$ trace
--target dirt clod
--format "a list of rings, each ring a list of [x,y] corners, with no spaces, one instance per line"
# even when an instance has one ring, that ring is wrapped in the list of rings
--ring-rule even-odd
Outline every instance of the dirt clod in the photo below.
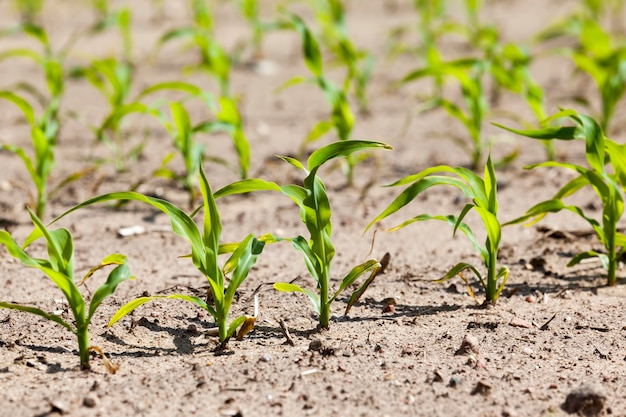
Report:
[[[577,413],[588,417],[600,415],[604,407],[607,397],[606,391],[602,386],[591,384],[586,384],[570,392],[567,396],[565,401],[562,406],[563,410],[569,413]]]

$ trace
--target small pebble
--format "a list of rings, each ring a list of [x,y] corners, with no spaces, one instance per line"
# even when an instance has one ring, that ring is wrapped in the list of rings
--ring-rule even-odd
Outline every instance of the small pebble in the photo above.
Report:
[[[525,301],[529,303],[535,303],[536,301],[536,297],[532,295],[529,295],[525,297]]]
[[[264,354],[260,356],[259,361],[260,362],[264,362],[268,363],[271,362],[272,358],[272,356],[268,354]]]
[[[83,404],[85,407],[92,408],[96,407],[99,403],[99,399],[94,395],[89,394],[83,398]]]
[[[513,317],[510,322],[509,325],[514,327],[527,328],[531,328],[533,324],[526,320],[517,317]]]
[[[382,311],[383,315],[385,313],[395,313],[395,307],[393,304],[389,304],[385,306]]]
[[[474,336],[470,334],[466,334],[463,340],[459,349],[455,353],[455,355],[460,355],[467,354],[472,352],[478,355],[479,351],[479,344],[478,339]]]
[[[69,411],[67,404],[61,401],[57,400],[50,402],[51,410],[52,412],[56,412],[62,414],[67,414]]]
[[[449,387],[454,388],[462,384],[462,380],[460,378],[456,377],[451,377],[448,384]]]

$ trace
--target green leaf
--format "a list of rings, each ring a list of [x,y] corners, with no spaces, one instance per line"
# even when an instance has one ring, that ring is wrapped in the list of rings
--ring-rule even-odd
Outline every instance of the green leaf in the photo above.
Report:
[[[63,320],[59,316],[45,312],[37,308],[16,304],[14,303],[0,302],[0,308],[4,308],[27,312],[40,316],[59,324],[64,327],[71,332],[74,333],[77,331],[70,325]]]
[[[118,321],[142,305],[150,301],[158,299],[178,299],[191,302],[207,310],[214,318],[216,315],[215,311],[211,306],[207,305],[205,301],[198,297],[181,294],[173,294],[165,296],[160,295],[136,298],[123,306],[113,315],[109,322],[108,326],[111,327]]]
[[[332,303],[336,298],[339,295],[347,288],[354,283],[354,281],[367,272],[381,267],[380,263],[376,259],[372,259],[354,267],[342,280],[340,286],[331,298],[330,297],[329,303]]]
[[[318,42],[305,23],[300,17],[292,13],[290,17],[296,29],[300,34],[303,44],[303,53],[306,65],[315,77],[321,77],[323,72],[323,66],[321,53]]]
[[[334,158],[347,156],[355,152],[371,149],[385,149],[389,150],[393,149],[391,146],[381,142],[377,142],[356,140],[348,140],[335,142],[318,149],[310,155],[307,164],[309,170],[311,171],[318,168],[326,162]]]
[[[113,294],[120,283],[130,279],[134,279],[124,257],[124,262],[112,270],[105,283],[97,289],[92,298],[90,303],[88,316],[87,319],[87,323],[89,323],[98,307],[105,298]]]
[[[245,321],[246,320],[246,316],[241,316],[236,319],[232,321],[228,329],[227,333],[227,337],[228,339],[232,337],[236,331],[238,327],[242,325]]]
[[[320,301],[319,296],[312,291],[307,289],[302,288],[296,284],[286,283],[276,283],[272,286],[277,290],[283,292],[299,292],[307,295],[311,301],[313,308],[316,313],[320,314],[321,310],[320,307]]]

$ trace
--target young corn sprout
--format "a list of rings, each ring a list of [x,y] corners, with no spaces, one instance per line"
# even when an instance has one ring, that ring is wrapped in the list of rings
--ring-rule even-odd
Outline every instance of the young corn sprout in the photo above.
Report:
[[[229,315],[236,290],[244,281],[263,249],[264,243],[250,234],[237,244],[220,244],[222,225],[214,197],[201,165],[199,172],[200,187],[203,198],[204,217],[201,228],[197,226],[192,217],[179,208],[167,201],[134,192],[121,192],[106,194],[88,200],[78,205],[61,215],[58,219],[76,210],[101,202],[120,200],[130,200],[146,203],[169,216],[173,232],[189,241],[191,245],[191,259],[194,265],[207,279],[211,292],[210,297],[211,301],[185,294],[161,295],[141,297],[131,301],[119,309],[110,320],[109,326],[113,325],[119,320],[143,304],[156,299],[178,299],[188,301],[206,310],[214,319],[217,326],[221,349],[241,326],[237,337],[240,338],[253,328],[255,317],[243,315],[229,322]],[[233,252],[221,268],[218,263],[218,255]],[[226,275],[230,275],[229,282]]]
[[[35,213],[40,217],[44,216],[47,203],[52,198],[66,185],[79,179],[92,169],[88,169],[70,174],[59,182],[52,190],[48,192],[49,178],[55,163],[56,136],[47,136],[42,127],[42,117],[39,122],[31,105],[22,97],[8,91],[0,91],[0,100],[5,100],[11,102],[21,110],[30,128],[31,141],[34,155],[31,157],[24,147],[0,142],[0,150],[8,151],[16,155],[21,159],[35,186],[35,195],[30,195],[31,204],[35,206]],[[50,125],[43,123],[44,127]]]
[[[182,176],[182,182],[184,186],[190,193],[190,204],[194,203],[197,197],[196,180],[199,167],[205,159],[218,163],[231,169],[239,175],[241,179],[246,178],[250,163],[250,147],[243,129],[241,118],[235,101],[221,96],[217,103],[212,103],[213,100],[208,100],[208,105],[215,114],[215,118],[193,126],[187,110],[182,102],[174,102],[169,105],[170,115],[169,119],[163,112],[158,111],[152,112],[161,122],[173,138],[175,148],[182,157],[185,165],[185,172]],[[233,166],[224,158],[213,155],[205,155],[205,147],[194,138],[199,133],[219,133],[221,132],[228,134],[232,139],[238,158],[239,166]],[[178,180],[181,176],[172,171],[168,165],[176,153],[170,153],[164,159],[160,168],[155,171],[153,175]]]
[[[623,39],[610,33],[601,26],[591,10],[585,13],[572,15],[565,20],[549,28],[538,36],[540,42],[561,37],[573,38],[577,45],[573,47],[560,48],[556,51],[571,58],[579,70],[588,75],[595,82],[599,95],[601,106],[598,112],[600,126],[604,132],[609,133],[617,104],[623,96],[626,89],[626,45]],[[574,99],[578,102],[584,103],[587,107],[592,108],[587,97],[576,95]]]
[[[330,66],[340,66],[346,69],[346,74],[343,84],[343,91],[348,92],[352,89],[358,104],[360,113],[367,114],[369,109],[367,90],[374,66],[374,59],[372,55],[358,48],[350,37],[346,21],[345,7],[342,0],[317,0],[312,3],[317,21],[322,31],[320,40],[334,56],[333,60],[329,62]]]
[[[49,141],[56,145],[60,127],[59,109],[65,90],[65,76],[64,62],[66,55],[71,47],[74,39],[72,37],[58,52],[54,52],[46,32],[43,28],[33,25],[21,25],[7,32],[10,33],[23,33],[36,40],[44,50],[40,53],[30,48],[16,48],[8,49],[0,53],[0,62],[11,59],[22,58],[31,60],[43,71],[48,92],[47,94],[43,92],[33,83],[26,81],[21,81],[16,84],[14,91],[23,91],[36,99],[44,110],[42,116],[38,119],[37,123]]]
[[[14,0],[13,2],[20,14],[22,22],[29,24],[33,24],[35,23],[43,8],[44,4],[44,0]]]
[[[483,86],[483,79],[488,63],[484,61],[471,59],[467,60],[463,59],[447,62],[439,62],[433,67],[420,68],[409,73],[399,83],[405,84],[424,77],[433,77],[437,80],[444,80],[452,78],[458,82],[465,102],[465,106],[458,105],[452,101],[441,96],[432,98],[426,108],[441,107],[451,116],[460,121],[465,128],[470,138],[470,144],[464,137],[453,137],[452,139],[470,155],[472,168],[476,169],[481,165],[485,150],[489,148],[490,144],[483,134],[483,123],[488,111],[488,104]]]
[[[545,124],[557,119],[568,118],[574,122],[575,126],[555,127],[548,127],[532,130],[518,130],[496,125],[519,135],[541,140],[557,139],[562,140],[584,140],[586,145],[586,157],[589,167],[568,163],[551,161],[528,166],[528,170],[538,167],[554,167],[570,169],[579,175],[562,187],[551,199],[539,203],[528,209],[524,215],[506,224],[525,223],[531,225],[539,221],[549,213],[554,213],[564,210],[573,212],[590,224],[606,251],[602,253],[592,250],[576,254],[567,265],[573,266],[588,258],[599,258],[604,268],[608,270],[607,282],[610,287],[616,284],[617,263],[626,250],[626,236],[617,231],[617,225],[624,212],[624,191],[626,187],[626,146],[617,143],[606,138],[598,122],[586,115],[581,114],[574,110],[563,110],[546,119]],[[580,206],[568,205],[562,200],[590,185],[602,203],[602,217],[601,221],[589,216]],[[612,169],[607,169],[608,164]]]
[[[206,72],[215,79],[220,89],[220,95],[226,97],[230,97],[230,81],[231,59],[228,54],[215,38],[214,33],[214,28],[213,13],[211,9],[210,2],[203,0],[192,0],[193,22],[191,26],[173,29],[164,34],[159,40],[157,45],[159,48],[170,41],[177,40],[190,40],[191,44],[197,48],[200,54],[200,63],[193,67]]]
[[[377,260],[372,259],[354,267],[342,280],[338,288],[331,293],[331,266],[335,251],[331,236],[332,229],[330,204],[324,184],[317,174],[320,167],[332,159],[347,156],[355,152],[374,149],[392,149],[389,145],[377,142],[351,140],[343,142],[336,142],[318,149],[308,158],[306,167],[298,160],[288,157],[280,157],[286,162],[303,171],[306,175],[303,185],[290,185],[280,186],[275,183],[257,179],[250,179],[236,182],[216,192],[219,197],[256,191],[278,191],[291,198],[300,208],[301,219],[310,234],[308,239],[302,236],[285,239],[272,238],[276,240],[289,240],[295,249],[302,253],[307,269],[316,282],[318,291],[316,292],[292,283],[274,283],[275,289],[286,292],[300,292],[308,296],[315,312],[319,315],[319,327],[328,329],[331,316],[331,306],[340,294],[354,283],[362,275],[370,271],[370,276],[350,297],[346,311],[355,303],[375,278],[381,266]]]
[[[312,81],[298,76],[286,82],[284,86],[290,86],[307,81],[315,83],[322,91],[331,106],[331,114],[329,119],[317,123],[311,130],[301,145],[300,154],[303,154],[307,145],[317,140],[334,128],[339,141],[348,141],[352,139],[352,131],[354,127],[354,116],[347,95],[346,84],[340,89],[330,81],[324,73],[322,55],[318,41],[302,19],[295,15],[290,15],[294,27],[302,38],[302,45],[305,62],[313,77]],[[353,185],[354,169],[361,160],[351,154],[347,154],[345,158],[346,165],[345,169],[348,185]]]
[[[90,269],[79,285],[74,280],[74,247],[72,235],[65,229],[48,230],[34,212],[29,209],[29,213],[35,226],[34,230],[23,245],[19,245],[7,231],[0,231],[0,244],[6,248],[11,256],[18,260],[25,266],[38,269],[50,278],[63,293],[68,302],[74,319],[73,323],[65,321],[62,316],[47,312],[35,307],[9,302],[0,302],[0,308],[4,308],[27,312],[40,316],[59,324],[77,336],[81,369],[90,369],[89,350],[101,351],[97,346],[90,346],[89,337],[89,326],[97,309],[105,298],[113,294],[119,284],[133,278],[126,262],[126,256],[119,254],[112,254],[103,259],[101,263]],[[116,265],[107,278],[106,282],[95,291],[88,306],[79,290],[79,286],[85,283],[96,271],[110,265]],[[34,258],[25,251],[33,242],[42,236],[46,240],[48,259]],[[114,372],[116,368],[109,367],[109,371]]]
[[[458,217],[453,215],[438,215],[420,214],[388,230],[395,231],[415,222],[429,220],[437,220],[446,222],[453,227],[453,235],[459,230],[467,237],[472,245],[479,253],[486,269],[486,277],[474,266],[465,262],[460,262],[453,266],[438,282],[450,279],[458,275],[468,284],[468,292],[473,296],[468,280],[464,277],[463,272],[468,269],[472,271],[479,280],[486,293],[486,302],[495,304],[504,287],[509,275],[509,269],[505,266],[498,267],[497,263],[499,246],[501,239],[501,225],[498,217],[497,184],[494,166],[489,155],[484,171],[484,178],[480,178],[477,174],[463,167],[451,167],[444,165],[431,167],[397,181],[389,186],[409,185],[402,193],[366,227],[366,231],[378,222],[398,211],[416,198],[420,193],[433,186],[448,185],[458,188],[470,201],[465,205]],[[472,230],[463,220],[472,209],[481,217],[487,235],[484,247],[479,243]],[[454,174],[452,175],[437,175],[440,173]]]

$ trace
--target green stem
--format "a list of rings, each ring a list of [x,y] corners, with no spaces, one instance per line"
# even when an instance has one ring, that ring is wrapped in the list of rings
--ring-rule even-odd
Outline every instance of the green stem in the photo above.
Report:
[[[613,235],[607,239],[607,246],[606,246],[608,254],[608,278],[607,276],[609,286],[616,286],[616,272],[617,258],[615,240],[615,236]]]
[[[330,312],[330,306],[328,294],[328,286],[329,278],[328,269],[326,266],[320,284],[320,310],[319,323],[321,327],[327,329],[329,328]]]
[[[86,323],[77,327],[76,335],[78,340],[79,353],[80,361],[80,366],[82,370],[90,370],[89,357],[89,340],[88,327]]]
[[[490,254],[489,261],[487,267],[487,281],[486,296],[488,301],[495,305],[497,298],[497,251]]]

